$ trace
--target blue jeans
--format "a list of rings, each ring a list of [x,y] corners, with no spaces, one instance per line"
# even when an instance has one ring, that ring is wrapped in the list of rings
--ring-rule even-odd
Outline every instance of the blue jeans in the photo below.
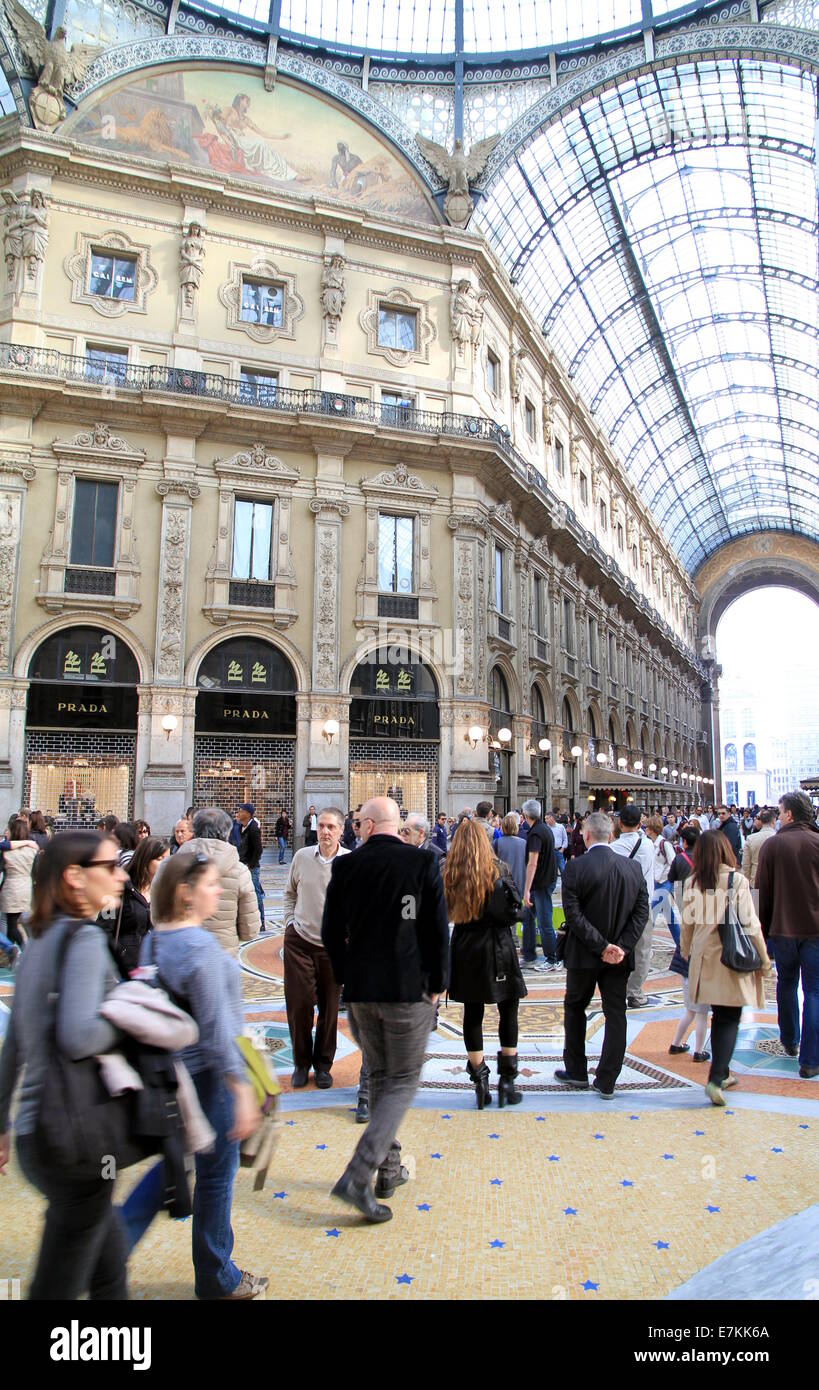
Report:
[[[556,849],[555,851],[556,859],[559,875],[562,877],[565,867],[565,858],[562,850]]]
[[[799,1062],[801,1067],[814,1067],[819,1065],[819,939],[813,938],[803,939],[772,936],[769,940],[777,968],[777,1000],[778,1018],[781,1041],[787,1047],[799,1047]],[[800,973],[804,998],[801,1025],[801,1043],[798,996]]]
[[[285,837],[279,836],[278,838],[279,854],[278,864],[282,864],[285,862],[285,858],[287,842]]]
[[[239,1144],[226,1137],[233,1124],[234,1105],[231,1093],[220,1077],[210,1072],[202,1072],[192,1076],[202,1108],[217,1136],[211,1153],[195,1155],[196,1178],[193,1199],[192,1251],[195,1274],[195,1292],[198,1299],[218,1298],[231,1294],[240,1282],[241,1273],[231,1258],[234,1241],[230,1220],[234,1178],[239,1165]],[[163,1185],[162,1162],[151,1169],[129,1195],[119,1212],[124,1225],[130,1253],[162,1207]]]
[[[556,937],[553,927],[553,916],[552,895],[556,886],[554,882],[548,890],[531,890],[531,897],[539,931],[544,957],[554,964],[556,957]],[[535,954],[536,944],[534,923],[531,911],[523,923],[522,955],[524,959],[532,959]]]
[[[249,869],[256,895],[261,922],[261,929],[265,928],[264,892],[261,885],[259,867]]]

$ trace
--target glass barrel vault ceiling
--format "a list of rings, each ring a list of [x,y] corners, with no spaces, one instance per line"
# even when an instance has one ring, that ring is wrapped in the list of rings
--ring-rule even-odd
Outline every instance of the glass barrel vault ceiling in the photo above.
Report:
[[[694,571],[713,550],[736,535],[766,529],[794,530],[819,539],[819,352],[817,348],[817,96],[815,76],[763,62],[729,60],[694,63],[642,74],[598,95],[533,136],[491,180],[474,220],[491,240],[579,392],[688,569]]]

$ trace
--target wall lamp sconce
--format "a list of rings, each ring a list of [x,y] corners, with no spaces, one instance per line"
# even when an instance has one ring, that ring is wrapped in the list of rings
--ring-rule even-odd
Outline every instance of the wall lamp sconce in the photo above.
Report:
[[[168,741],[172,733],[178,726],[178,720],[176,716],[172,714],[167,714],[162,719],[161,726]]]
[[[669,771],[667,766],[663,766],[660,770],[661,776],[666,777]]]
[[[597,799],[596,798],[595,794],[589,794],[587,798],[588,803],[589,802],[593,802]]]
[[[486,731],[479,726],[473,724],[464,735],[464,741],[468,742],[473,751],[479,742],[486,740]]]
[[[596,760],[599,765],[604,765],[608,760],[606,754],[601,752],[596,755]]]
[[[634,763],[634,772],[642,772],[644,765],[642,761],[638,761]]]
[[[578,759],[582,754],[582,748],[576,744],[571,747],[571,756]]]
[[[551,748],[551,743],[549,739],[544,737],[539,740],[538,745],[538,749],[542,752],[548,752]]]
[[[671,773],[672,778],[676,778],[675,779],[679,777],[679,772],[677,769],[673,769]]]
[[[614,795],[609,795],[608,799],[610,803],[615,803],[616,801],[616,796]]]
[[[328,744],[332,744],[334,737],[338,735],[340,726],[338,721],[334,719],[327,719],[324,724],[322,730],[322,735]]]
[[[657,769],[656,763],[651,763],[648,770],[652,774],[656,773]]]
[[[507,744],[511,742],[512,738],[512,732],[508,727],[503,727],[498,730],[497,739],[503,744]]]
[[[627,760],[624,756],[617,759],[617,764],[618,768],[623,769],[627,768]],[[635,763],[635,769],[637,766]]]

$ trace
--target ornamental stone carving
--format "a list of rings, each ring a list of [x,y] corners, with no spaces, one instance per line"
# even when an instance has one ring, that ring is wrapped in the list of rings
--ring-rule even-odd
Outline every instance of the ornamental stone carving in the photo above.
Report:
[[[193,315],[196,306],[197,296],[202,281],[205,255],[204,230],[201,224],[192,220],[184,230],[180,251],[180,284],[183,308],[189,316]]]
[[[49,238],[49,217],[48,200],[40,189],[35,188],[20,196],[7,188],[2,195],[7,207],[3,225],[3,245],[6,268],[7,287],[16,301],[24,290],[37,292]]]
[[[434,495],[438,493],[438,488],[424,483],[422,479],[416,475],[411,474],[405,464],[399,462],[394,470],[381,473],[373,479],[361,479],[361,487],[367,486],[381,488],[405,489],[414,492],[423,492]]]
[[[25,484],[0,487],[0,672],[11,672],[13,620],[15,609],[16,578],[18,570],[18,561],[22,530],[22,515]]]
[[[161,558],[156,641],[156,670],[158,680],[181,684],[183,677],[186,572],[188,553],[191,512],[191,504],[169,503],[166,497],[163,507]]]
[[[523,363],[527,356],[526,352],[520,348],[511,353],[509,364],[510,391],[512,399],[515,404],[519,402],[523,392]]]
[[[346,300],[345,259],[341,254],[333,254],[325,263],[321,284],[320,303],[323,317],[327,328],[328,336],[336,338]]]
[[[338,689],[339,601],[342,517],[329,510],[323,510],[316,514],[315,535],[315,595],[313,662],[313,690],[318,691],[334,691]]]
[[[457,677],[458,694],[466,696],[473,695],[475,690],[475,640],[476,570],[475,541],[467,538],[455,538],[456,627],[462,634],[462,667]]]
[[[426,302],[412,297],[404,288],[396,287],[386,291],[371,288],[368,292],[367,308],[359,315],[359,323],[367,338],[367,353],[385,358],[393,366],[407,366],[412,362],[429,363],[430,345],[437,339],[437,331]],[[415,341],[413,347],[403,348],[388,346],[379,343],[379,311],[383,309],[393,308],[405,314],[410,313],[415,315]]]
[[[304,301],[296,290],[296,276],[279,270],[271,259],[259,256],[251,263],[230,262],[229,278],[218,290],[219,299],[226,309],[228,329],[244,332],[255,342],[268,344],[280,339],[294,339],[296,334],[295,325],[303,316],[305,311]],[[265,323],[250,321],[242,318],[243,281],[247,280],[281,288],[281,310],[277,322]]]
[[[52,447],[58,456],[65,456],[71,454],[80,454],[101,453],[105,455],[127,455],[138,464],[144,462],[146,452],[134,450],[122,437],[112,433],[110,426],[103,422],[97,422],[91,429],[81,430],[70,440],[55,440]]]
[[[294,467],[283,463],[281,459],[269,453],[266,445],[261,442],[255,442],[248,450],[241,450],[227,459],[215,458],[213,467],[218,474],[247,470],[267,475],[277,475],[283,479],[295,482],[300,476],[300,471]]]
[[[488,295],[484,293],[478,296],[468,278],[461,278],[452,288],[452,296],[450,310],[450,319],[451,335],[457,349],[459,357],[463,357],[467,349],[478,348],[482,330],[484,315],[483,305]]]
[[[75,252],[64,259],[64,270],[71,283],[72,303],[86,305],[105,319],[119,318],[129,313],[147,314],[147,298],[157,287],[158,275],[151,261],[149,244],[135,242],[123,233],[113,231],[100,235],[78,232]],[[134,290],[132,299],[112,298],[90,292],[92,255],[109,253],[114,257],[119,253],[134,260]]]
[[[556,403],[554,399],[548,396],[544,397],[542,413],[544,445],[550,446],[554,443],[555,431],[555,419]]]

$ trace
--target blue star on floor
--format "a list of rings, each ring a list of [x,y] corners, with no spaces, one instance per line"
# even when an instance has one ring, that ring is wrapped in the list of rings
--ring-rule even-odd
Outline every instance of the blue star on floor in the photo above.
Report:
[[[756,1175],[751,1175],[745,1174],[743,1179],[747,1182],[753,1182],[757,1180]]]
[[[491,1140],[496,1140],[500,1138],[499,1134],[495,1133],[492,1133],[487,1136]]]
[[[441,1114],[440,1117],[443,1120],[448,1121],[446,1120],[451,1120],[452,1116],[451,1115],[447,1113],[448,1114]]]
[[[705,1209],[709,1213],[720,1213],[720,1207],[712,1204],[707,1204]]]
[[[582,1282],[580,1286],[586,1291],[595,1291],[599,1289],[599,1283],[587,1279],[586,1281]]]
[[[630,1115],[628,1120],[632,1121],[639,1120],[640,1117],[637,1115]]]
[[[273,1193],[274,1199],[285,1199],[288,1195],[286,1191],[277,1192]]]
[[[548,1162],[559,1162],[559,1156],[553,1154],[548,1157]]]
[[[705,1131],[702,1131],[696,1130],[693,1132],[695,1136],[699,1137],[703,1137],[705,1135]]]
[[[798,1126],[800,1129],[807,1130],[810,1126],[806,1123],[800,1123]]]
[[[536,1118],[536,1122],[545,1122],[546,1118],[545,1116],[539,1115],[534,1118]]]
[[[631,1180],[622,1179],[620,1184],[623,1188],[630,1187],[634,1187],[634,1182]]]
[[[669,1243],[660,1239],[652,1243],[657,1250],[668,1249],[670,1248]]]
[[[505,1247],[505,1242],[498,1239],[493,1239],[490,1243],[490,1248],[497,1249],[501,1249]]]
[[[433,1159],[440,1160],[442,1157],[441,1153],[437,1152],[430,1153],[430,1158]]]
[[[491,1185],[500,1187],[502,1184],[502,1180],[496,1177],[489,1180]]]
[[[731,1109],[725,1109],[723,1113],[727,1116],[731,1116],[735,1114],[735,1112]]]
[[[662,1156],[664,1160],[674,1160],[675,1155],[666,1153]]]
[[[432,1209],[429,1203],[422,1203],[420,1204],[416,1204],[416,1209],[421,1212],[428,1212]]]
[[[410,1285],[413,1281],[413,1276],[410,1276],[406,1273],[395,1277],[397,1284]]]
[[[563,1214],[567,1216],[573,1216],[577,1215],[577,1210],[570,1206],[562,1210]]]
[[[780,1147],[772,1147],[770,1152],[777,1153],[782,1153],[784,1150]]]
[[[340,1232],[337,1228],[333,1228],[325,1231],[327,1237],[339,1238]]]
[[[296,1122],[293,1120],[289,1120],[284,1122],[287,1126],[291,1126],[295,1125]]]
[[[593,1136],[594,1140],[605,1140],[605,1135],[600,1133],[595,1133]]]
[[[318,1150],[326,1150],[327,1146],[326,1144],[322,1143],[320,1144],[316,1144],[315,1147]]]

